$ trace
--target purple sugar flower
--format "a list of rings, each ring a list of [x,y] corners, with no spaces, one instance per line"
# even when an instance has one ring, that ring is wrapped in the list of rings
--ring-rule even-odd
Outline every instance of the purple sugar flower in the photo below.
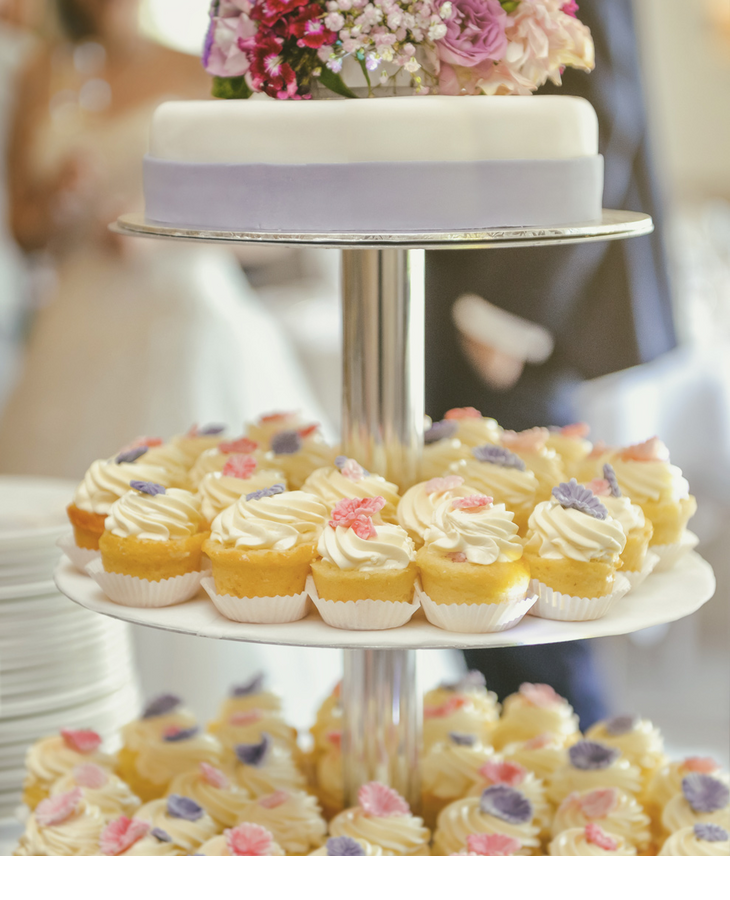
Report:
[[[263,673],[257,673],[247,682],[237,685],[235,685],[231,688],[230,695],[234,697],[240,697],[249,696],[261,692],[264,682],[265,677]]]
[[[130,488],[138,491],[138,492],[153,496],[166,493],[166,488],[159,484],[150,482],[138,481],[130,481]]]
[[[214,436],[220,434],[224,432],[226,427],[225,425],[216,424],[212,424],[197,430],[197,436]]]
[[[553,488],[552,495],[564,509],[574,509],[600,520],[604,520],[609,516],[606,508],[590,490],[579,484],[573,477],[568,483],[563,483]]]
[[[286,489],[285,485],[279,483],[264,489],[246,494],[246,501],[258,500],[284,493]]]
[[[132,463],[148,452],[148,446],[140,446],[124,451],[117,456],[115,460],[116,464],[128,463]]]
[[[450,732],[449,735],[450,740],[457,746],[473,746],[476,742],[476,736],[472,734],[459,733],[455,732]]]
[[[164,715],[175,710],[182,702],[178,696],[171,694],[163,694],[149,701],[142,714],[142,719],[146,719],[153,718]]]
[[[480,809],[483,814],[491,815],[514,826],[529,822],[533,817],[533,808],[531,802],[519,791],[506,785],[498,784],[485,789],[481,795],[480,804]]]
[[[171,843],[172,839],[170,835],[165,831],[159,827],[151,828],[150,834],[154,837],[159,841],[165,843]]]
[[[436,44],[441,60],[449,64],[472,68],[482,63],[499,60],[504,56],[507,46],[506,28],[511,21],[498,0],[452,0],[453,15],[446,21],[446,35]]]
[[[267,734],[262,734],[261,741],[256,744],[239,744],[235,746],[234,751],[239,761],[245,765],[257,767],[263,765],[271,747],[271,740]]]
[[[194,737],[199,733],[200,729],[198,726],[193,726],[186,729],[180,729],[172,728],[163,734],[163,741],[170,743],[175,743],[190,739]]]
[[[603,467],[603,473],[604,479],[608,484],[611,492],[611,496],[617,498],[623,496],[617,480],[613,466],[607,463]]]
[[[605,721],[605,729],[611,736],[619,736],[632,731],[636,728],[639,722],[639,717],[635,715],[619,715]]]
[[[365,852],[361,845],[354,839],[346,836],[332,837],[326,841],[327,856],[365,856]]]
[[[475,458],[480,461],[507,468],[513,468],[524,472],[526,468],[524,461],[515,454],[503,447],[496,445],[486,444],[476,448],[472,451]]]
[[[684,796],[694,811],[698,813],[710,813],[725,809],[730,801],[730,789],[722,781],[709,775],[695,772],[683,777],[681,785]]]
[[[271,441],[271,450],[277,455],[290,455],[300,451],[302,447],[302,440],[298,432],[294,430],[285,430],[274,435]]]
[[[176,794],[171,794],[167,800],[167,814],[174,818],[180,818],[189,821],[196,821],[204,815],[204,811],[202,807],[190,798]]]
[[[717,824],[711,823],[696,823],[694,826],[694,834],[697,839],[712,842],[719,842],[729,840],[730,836],[726,830]]]
[[[458,430],[458,423],[453,420],[442,420],[434,423],[424,434],[424,444],[429,445],[438,442],[438,441],[451,438],[455,436]]]
[[[576,743],[568,751],[571,764],[578,769],[587,771],[608,768],[620,757],[620,750],[592,741],[584,740]]]

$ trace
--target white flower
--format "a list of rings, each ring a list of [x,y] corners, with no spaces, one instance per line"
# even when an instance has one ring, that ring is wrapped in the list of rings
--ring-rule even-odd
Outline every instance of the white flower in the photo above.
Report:
[[[403,67],[407,71],[411,73],[418,71],[421,67],[419,62],[414,57],[410,57]]]
[[[428,31],[428,38],[433,42],[440,40],[447,34],[447,27],[442,23],[431,25]]]
[[[448,0],[444,3],[443,3],[439,10],[439,14],[442,19],[447,20],[452,16],[453,10],[452,3]]]
[[[337,32],[342,29],[345,21],[344,17],[338,12],[332,12],[324,18],[324,24],[330,31]]]
[[[332,72],[337,73],[341,71],[343,63],[342,59],[334,57],[331,57],[326,63],[327,68],[331,70]]]

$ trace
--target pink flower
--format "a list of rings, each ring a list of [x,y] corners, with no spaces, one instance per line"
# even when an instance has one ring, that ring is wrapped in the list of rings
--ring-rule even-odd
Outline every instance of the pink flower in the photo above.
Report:
[[[101,743],[101,738],[95,731],[88,729],[82,729],[78,730],[70,729],[61,729],[61,735],[65,743],[69,748],[74,750],[79,753],[86,754],[92,753],[97,750]]]
[[[148,833],[151,827],[150,823],[136,819],[130,819],[123,815],[107,824],[101,833],[100,840],[100,849],[103,855],[114,856],[122,854]]]
[[[451,501],[451,505],[453,509],[461,509],[469,511],[476,511],[480,509],[491,507],[493,502],[492,498],[484,495],[475,494],[461,498],[456,498]]]
[[[300,438],[305,439],[316,433],[320,427],[319,423],[313,423],[298,430],[298,434]]]
[[[576,17],[577,12],[579,9],[578,3],[573,0],[567,0],[560,9],[565,14],[569,16]]]
[[[529,740],[524,743],[524,748],[528,750],[538,750],[543,749],[549,746],[554,742],[554,736],[550,733],[543,733]]]
[[[444,718],[449,716],[467,704],[466,698],[455,696],[436,706],[432,705],[425,705],[423,712],[424,719],[439,718]]]
[[[510,20],[498,0],[452,0],[453,13],[446,23],[446,34],[436,45],[441,60],[448,64],[466,67],[474,67],[488,60],[492,61],[499,60],[504,54],[507,48],[506,28]]]
[[[519,693],[527,702],[536,707],[547,708],[562,702],[562,698],[555,692],[553,688],[545,684],[539,684],[523,683],[519,689]]]
[[[91,763],[87,763],[78,766],[73,769],[73,776],[75,783],[79,786],[97,790],[103,787],[107,782],[109,778],[109,774],[99,766]]]
[[[522,766],[516,763],[508,761],[489,761],[479,768],[479,772],[490,784],[505,784],[511,787],[517,787],[522,784],[528,771]]]
[[[406,816],[410,814],[410,807],[403,797],[390,787],[378,782],[369,782],[361,787],[358,792],[358,801],[359,805],[366,815],[377,817]]]
[[[233,441],[223,442],[217,446],[218,451],[225,454],[250,454],[257,450],[259,445],[256,441],[245,436]]]
[[[513,452],[538,453],[543,450],[547,442],[549,435],[549,430],[546,428],[536,427],[521,432],[509,431],[505,431],[501,437],[501,444]]]
[[[596,496],[611,496],[611,489],[609,483],[604,479],[596,478],[587,484],[588,489]]]
[[[222,471],[222,475],[242,479],[249,479],[257,467],[257,461],[253,456],[249,456],[238,454],[233,454],[226,462]]]
[[[298,94],[298,86],[295,72],[289,64],[283,61],[283,51],[284,45],[282,40],[273,36],[262,38],[259,34],[251,55],[250,77],[254,90],[264,92],[268,95],[277,99],[290,99]]]
[[[229,780],[225,774],[220,770],[206,762],[200,762],[200,770],[201,776],[206,783],[214,787],[221,789],[226,789],[229,785]]]
[[[367,474],[361,465],[354,459],[348,458],[340,469],[341,474],[350,481],[357,482],[361,481]]]
[[[297,39],[297,46],[318,49],[325,45],[329,45],[335,42],[337,35],[327,28],[322,17],[322,8],[315,3],[305,7],[296,18],[289,20],[288,29],[288,34]]]
[[[273,843],[273,835],[265,827],[252,823],[242,823],[234,828],[223,831],[230,856],[270,856]]]
[[[579,439],[586,439],[590,432],[590,427],[587,423],[579,422],[580,423],[575,423],[565,426],[560,429],[560,433],[564,436]]]
[[[259,424],[263,425],[289,421],[297,418],[297,413],[293,411],[291,412],[278,412],[262,415],[259,419]]]
[[[665,444],[656,436],[647,441],[624,448],[620,453],[622,460],[639,461],[669,461],[669,451]]]
[[[472,407],[467,407],[463,408],[455,408],[451,409],[445,413],[444,419],[449,420],[472,419],[478,419],[482,418],[482,414],[476,409]]]
[[[704,774],[712,774],[717,771],[720,767],[714,759],[707,757],[687,757],[682,763],[682,767],[685,771],[692,772],[696,772]]]
[[[488,834],[484,833],[478,834],[469,834],[467,837],[467,849],[470,854],[474,854],[480,856],[509,856],[513,855],[520,849],[521,845],[520,841],[505,834],[499,833]]]
[[[298,9],[307,5],[308,0],[262,0],[253,5],[251,16],[269,28],[291,13]]]
[[[377,531],[370,518],[364,515],[356,517],[350,526],[357,536],[364,540],[368,540],[377,536]]]
[[[428,494],[437,493],[444,493],[455,489],[459,487],[465,482],[461,476],[453,475],[451,476],[433,478],[424,485],[425,492]]]
[[[229,724],[235,727],[244,727],[254,723],[260,721],[263,716],[262,710],[256,709],[246,710],[235,713],[229,717]]]
[[[334,528],[340,526],[351,527],[355,521],[364,517],[369,518],[381,511],[385,505],[385,499],[381,496],[366,499],[346,498],[338,502],[334,507],[329,525]]]
[[[267,809],[273,809],[285,803],[289,798],[289,793],[283,790],[279,790],[269,795],[264,796],[258,800],[260,806]]]
[[[239,10],[237,15],[223,16],[212,16],[206,40],[202,64],[211,75],[222,77],[239,77],[247,73],[250,65],[248,53],[257,30],[257,24],[244,13]]]
[[[589,823],[585,828],[585,836],[587,841],[606,851],[616,851],[618,847],[618,842],[594,823]]]
[[[48,797],[39,803],[34,813],[37,824],[44,827],[57,825],[69,819],[75,812],[82,798],[81,788],[77,787],[69,791]]]
[[[576,802],[586,817],[590,819],[603,818],[617,806],[618,794],[616,788],[596,789],[581,797],[577,797]]]

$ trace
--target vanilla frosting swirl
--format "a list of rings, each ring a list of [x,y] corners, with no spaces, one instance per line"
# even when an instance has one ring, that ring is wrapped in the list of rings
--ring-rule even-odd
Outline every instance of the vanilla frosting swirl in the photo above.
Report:
[[[457,438],[448,438],[437,441],[432,444],[423,447],[420,468],[421,478],[426,481],[432,478],[444,476],[452,465],[470,456],[470,449]]]
[[[98,788],[79,785],[73,770],[57,780],[53,785],[50,792],[51,796],[67,792],[80,787],[84,799],[89,805],[99,809],[105,821],[109,821],[122,815],[132,818],[141,804],[141,800],[134,794],[129,786],[116,775],[106,772],[107,780],[105,784]]]
[[[173,711],[158,716],[136,719],[122,727],[121,733],[124,746],[135,753],[143,746],[151,741],[157,741],[167,729],[174,727],[182,729],[193,728],[196,724],[196,719],[192,712],[182,707],[177,707]]]
[[[220,471],[208,473],[203,477],[198,487],[198,495],[201,501],[201,508],[204,518],[211,523],[221,512],[234,504],[241,498],[250,493],[278,484],[287,484],[284,474],[276,469],[255,469],[249,478],[239,478],[224,474]]]
[[[383,849],[383,855],[390,856],[427,855],[427,851],[430,832],[423,824],[423,819],[412,815],[372,816],[367,814],[358,806],[339,813],[330,823],[330,835],[334,837],[347,836],[359,841],[364,840]]]
[[[172,439],[171,443],[177,450],[183,459],[188,470],[192,468],[201,454],[207,450],[216,448],[220,443],[226,440],[222,433],[208,435],[202,434],[193,435],[189,434],[180,435],[176,436]]]
[[[269,710],[258,710],[254,713],[253,708],[245,711],[252,713],[248,721],[237,719],[235,713],[223,721],[216,723],[212,723],[209,729],[220,741],[225,750],[230,751],[238,744],[258,743],[262,738],[263,734],[267,734],[272,739],[273,743],[294,752],[297,745],[297,734],[295,729],[287,723],[280,715]]]
[[[116,463],[114,459],[98,460],[92,463],[75,492],[73,502],[78,509],[106,516],[115,502],[130,490],[130,481],[143,481],[159,483],[165,485],[169,484],[169,476],[164,468],[146,464],[144,455],[135,463]]]
[[[553,487],[565,481],[567,476],[566,471],[561,459],[555,450],[544,448],[538,452],[524,452],[517,449],[512,450],[525,462],[528,469],[533,472],[538,482],[538,494],[544,497],[550,494]]]
[[[566,700],[559,698],[552,704],[545,706],[536,706],[520,693],[516,692],[505,699],[502,717],[497,724],[492,737],[492,742],[497,749],[511,743],[528,740],[550,732],[565,744],[578,736],[578,718]]]
[[[209,856],[231,856],[228,847],[228,841],[226,836],[222,834],[214,837],[205,842],[198,850],[198,855]],[[284,856],[285,854],[282,848],[273,840],[266,856]]]
[[[455,421],[457,425],[456,437],[469,449],[487,444],[499,444],[503,430],[495,419],[487,417],[465,417],[463,418],[452,419],[448,421]]]
[[[529,518],[527,548],[534,549],[543,558],[558,560],[568,558],[581,562],[598,561],[612,561],[625,549],[626,537],[620,524],[612,518],[600,519],[575,509],[562,507],[554,498],[538,504]]]
[[[205,779],[199,769],[192,769],[176,776],[168,787],[167,795],[176,794],[191,798],[203,808],[213,819],[220,828],[232,827],[238,823],[243,809],[251,800],[250,794],[243,788],[233,782],[222,788],[215,786]]]
[[[312,473],[319,469],[331,466],[334,460],[336,451],[331,447],[320,437],[316,435],[304,439],[300,450],[291,454],[275,454],[272,458],[272,464],[282,470],[293,487],[301,488]]]
[[[234,774],[237,784],[245,790],[254,798],[265,796],[279,790],[294,791],[303,791],[306,787],[306,780],[297,768],[289,751],[271,744],[262,763],[258,765],[246,765],[240,762],[235,766]]]
[[[631,764],[628,759],[620,757],[608,766],[598,769],[581,769],[574,767],[567,759],[564,765],[555,771],[548,782],[548,798],[554,803],[559,804],[571,793],[613,787],[635,796],[639,794],[642,788],[641,773],[638,767]]]
[[[317,549],[322,558],[343,570],[357,569],[363,571],[382,569],[403,570],[415,559],[415,549],[412,541],[404,529],[397,525],[375,525],[376,535],[366,539],[358,536],[354,529],[344,526],[326,527],[320,536]]]
[[[26,779],[25,784],[36,782],[48,787],[59,778],[71,771],[74,767],[86,763],[93,763],[109,771],[114,768],[115,762],[113,756],[97,751],[90,753],[81,753],[68,746],[62,736],[54,735],[35,742],[27,751],[25,760],[26,772]]]
[[[551,827],[551,835],[556,838],[560,833],[571,829],[584,828],[590,822],[595,822],[605,831],[621,837],[641,850],[651,844],[650,818],[644,812],[642,807],[634,797],[620,790],[615,790],[615,805],[606,814],[599,817],[591,817],[587,816],[579,800],[592,792],[587,791],[570,795],[563,800],[556,812]]]
[[[100,835],[107,822],[99,809],[82,799],[74,811],[66,820],[54,825],[41,826],[37,821],[35,814],[31,814],[26,824],[26,829],[13,855],[20,856],[92,856],[98,853]]]
[[[500,707],[496,693],[487,689],[484,684],[471,684],[457,682],[453,684],[442,684],[426,692],[423,699],[424,706],[437,707],[456,697],[466,701],[478,710],[487,722],[496,722],[499,717]]]
[[[189,483],[188,478],[187,456],[174,443],[165,443],[154,447],[150,447],[141,459],[145,465],[163,468],[167,476],[167,481],[160,482],[168,485],[178,487],[187,487]]]
[[[689,496],[689,486],[680,468],[665,461],[652,461],[623,460],[619,455],[611,460],[621,491],[636,503],[641,504],[651,501],[658,502],[676,502]]]
[[[565,738],[561,736],[549,735],[549,740],[543,745],[538,747],[532,744],[530,740],[513,742],[504,746],[501,752],[506,759],[516,762],[533,772],[539,778],[545,781],[565,762]]]
[[[718,825],[730,833],[730,805],[726,805],[724,808],[710,812],[699,812],[694,810],[682,792],[674,796],[666,805],[662,814],[661,821],[662,826],[669,835],[683,828],[693,826],[698,823],[710,823]]]
[[[112,505],[105,523],[105,529],[120,538],[135,538],[139,540],[160,541],[183,540],[199,532],[204,523],[202,516],[200,500],[197,496],[185,490],[172,488],[163,493],[152,495],[131,489]]]
[[[513,520],[514,516],[502,503],[474,509],[453,508],[451,499],[446,499],[434,510],[433,521],[425,535],[425,544],[443,554],[463,552],[469,562],[478,565],[489,565],[496,562],[512,562],[521,558],[523,553],[522,544],[517,536],[518,529]]]
[[[168,798],[162,798],[151,801],[140,808],[134,818],[149,822],[153,828],[159,828],[166,832],[172,839],[173,843],[189,853],[194,852],[198,847],[217,833],[218,827],[211,816],[205,811],[200,817],[193,821],[168,814]]]
[[[301,489],[320,497],[331,510],[340,500],[348,498],[367,499],[382,496],[385,500],[385,506],[375,521],[379,518],[386,522],[397,523],[397,508],[400,498],[397,486],[377,474],[369,474],[356,481],[343,475],[337,467],[323,467],[309,474]]]
[[[533,502],[539,486],[537,479],[533,472],[527,468],[523,470],[470,458],[449,466],[450,473],[462,476],[466,483],[487,496],[491,496],[496,503],[503,503],[510,509],[530,506]]]
[[[599,499],[601,503],[607,510],[610,517],[615,520],[618,521],[627,537],[631,531],[644,528],[646,520],[641,507],[634,503],[626,496],[617,497],[609,496],[600,496]]]
[[[695,835],[693,827],[685,827],[671,835],[665,842],[658,855],[663,856],[730,856],[730,840],[720,841],[713,841],[701,840]]]
[[[251,802],[244,811],[241,822],[251,822],[267,828],[272,834],[275,840],[287,854],[303,855],[321,846],[326,838],[327,826],[320,813],[316,798],[301,791],[296,791],[287,795],[284,801],[272,807],[266,805],[268,798],[263,797]]]
[[[138,746],[135,762],[137,772],[144,779],[158,785],[165,785],[177,775],[197,766],[203,761],[215,766],[220,766],[221,746],[213,736],[200,732],[191,737],[181,740],[152,739]]]
[[[181,856],[188,855],[183,849],[172,841],[161,840],[149,832],[146,836],[137,841],[130,847],[118,855],[121,856]]]
[[[636,720],[634,727],[620,734],[613,734],[607,727],[607,722],[596,722],[586,733],[586,738],[619,749],[624,756],[643,770],[651,771],[663,765],[666,760],[661,732],[647,719]]]
[[[492,730],[495,726],[495,712],[485,713],[482,706],[472,701],[467,702],[445,715],[432,715],[428,707],[424,707],[423,741],[426,751],[435,744],[447,740],[450,733],[469,734],[474,735],[485,744],[490,742]]]
[[[321,499],[303,491],[292,491],[256,499],[248,500],[243,496],[232,506],[220,513],[212,523],[211,540],[225,545],[244,549],[285,551],[302,544],[316,542],[327,520],[329,511]]]
[[[454,802],[445,807],[438,816],[437,827],[434,837],[434,851],[440,855],[448,855],[461,852],[467,848],[467,837],[471,834],[504,834],[519,840],[522,846],[516,855],[529,855],[540,846],[538,825],[533,820],[520,824],[513,824],[481,810],[479,796],[471,796]]]
[[[466,796],[474,786],[484,781],[478,770],[495,755],[493,749],[477,741],[472,746],[462,745],[448,740],[433,745],[422,759],[421,777],[424,792],[443,800],[453,800]]]
[[[473,489],[461,484],[450,489],[438,490],[428,490],[429,482],[423,482],[410,487],[400,500],[398,505],[397,514],[398,524],[405,529],[417,545],[422,544],[426,530],[431,526],[435,509],[443,502],[460,497],[466,497],[474,493]]]
[[[573,828],[561,833],[553,839],[548,848],[549,855],[554,856],[636,856],[636,847],[629,843],[621,836],[613,833],[609,836],[619,845],[613,850],[602,849],[598,844],[590,842],[586,837],[584,828]]]

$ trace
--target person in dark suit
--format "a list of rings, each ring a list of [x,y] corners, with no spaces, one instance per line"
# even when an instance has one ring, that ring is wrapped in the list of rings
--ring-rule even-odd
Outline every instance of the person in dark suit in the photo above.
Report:
[[[604,207],[645,212],[653,216],[656,228],[652,235],[630,240],[552,247],[473,251],[429,251],[426,263],[426,407],[434,421],[452,407],[473,406],[498,420],[503,427],[519,430],[541,424],[563,425],[573,421],[572,392],[581,381],[650,361],[676,345],[662,235],[662,217],[649,143],[631,0],[581,0],[579,16],[591,28],[596,49],[596,68],[590,74],[567,68],[560,89],[548,85],[542,91],[583,96],[591,102],[599,117],[600,149],[606,159]],[[581,718],[583,729],[605,714],[606,705],[593,664],[589,641],[544,646],[466,651],[467,665],[483,670],[490,686],[502,697],[518,688],[522,681],[547,682],[570,700]],[[470,348],[451,317],[455,300],[466,293],[479,295],[496,306],[547,329],[554,339],[554,352],[543,365],[527,365],[509,391],[491,386],[473,344]]]

